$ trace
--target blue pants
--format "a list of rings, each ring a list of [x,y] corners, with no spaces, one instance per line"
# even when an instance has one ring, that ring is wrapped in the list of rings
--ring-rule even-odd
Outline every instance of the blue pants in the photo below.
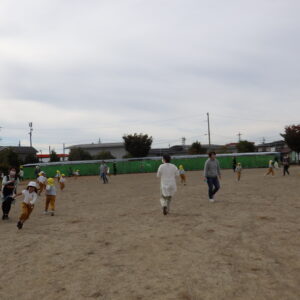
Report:
[[[208,193],[209,195],[209,199],[213,199],[214,196],[220,188],[220,184],[218,178],[219,177],[207,177],[207,182],[209,189]]]

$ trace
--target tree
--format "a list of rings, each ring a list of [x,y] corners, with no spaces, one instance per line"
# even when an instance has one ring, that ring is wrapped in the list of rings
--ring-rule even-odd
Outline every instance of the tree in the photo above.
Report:
[[[296,125],[290,125],[285,127],[285,133],[281,134],[289,148],[294,151],[298,154],[298,158],[299,160],[300,146],[300,124]]]
[[[246,140],[244,140],[237,143],[237,146],[236,146],[239,153],[255,152],[255,146],[253,142],[250,142]]]
[[[30,153],[26,155],[24,162],[24,164],[29,164],[38,163],[39,161],[38,157],[34,154]]]
[[[125,144],[125,148],[128,153],[134,158],[139,157],[146,157],[150,151],[153,140],[151,136],[150,138],[147,134],[138,134],[136,133],[132,135],[124,135],[123,138]]]
[[[21,163],[21,161],[18,156],[19,155],[12,150],[13,149],[7,148],[9,149],[4,149],[4,150],[0,152],[0,170],[5,173],[7,173],[9,169],[9,168],[13,167],[18,168]]]
[[[115,158],[111,153],[110,151],[103,151],[101,152],[99,152],[96,156],[95,154],[94,158],[100,160],[104,159],[102,160],[107,159],[115,159]]]
[[[200,142],[196,141],[197,142],[194,142],[188,150],[188,153],[192,155],[201,154],[205,154],[207,150],[206,148],[203,148]]]
[[[86,151],[81,148],[72,148],[69,154],[69,161],[74,161],[87,160],[91,160],[93,159],[89,152]]]
[[[57,154],[53,149],[50,154],[50,162],[56,162],[60,161],[60,159]]]

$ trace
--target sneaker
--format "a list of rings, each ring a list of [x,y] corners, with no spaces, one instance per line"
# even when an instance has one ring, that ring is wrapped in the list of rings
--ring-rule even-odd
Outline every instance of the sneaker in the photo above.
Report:
[[[211,199],[210,197],[209,202],[211,202],[211,203],[215,201],[212,197]]]
[[[23,224],[20,220],[17,224],[17,228],[20,230],[21,228],[22,230]]]
[[[167,213],[167,207],[163,207],[163,214],[166,215],[167,215],[168,211]]]
[[[44,211],[43,214],[46,215],[48,214],[48,211]]]

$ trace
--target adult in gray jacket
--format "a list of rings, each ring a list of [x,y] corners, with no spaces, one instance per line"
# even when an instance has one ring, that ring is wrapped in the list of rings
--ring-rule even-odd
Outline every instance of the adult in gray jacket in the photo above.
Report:
[[[209,152],[209,159],[206,161],[204,169],[204,175],[206,179],[208,186],[209,190],[208,192],[209,196],[209,200],[210,202],[214,202],[214,196],[220,188],[219,177],[221,180],[221,175],[219,162],[216,158],[216,153],[212,151],[213,152]]]

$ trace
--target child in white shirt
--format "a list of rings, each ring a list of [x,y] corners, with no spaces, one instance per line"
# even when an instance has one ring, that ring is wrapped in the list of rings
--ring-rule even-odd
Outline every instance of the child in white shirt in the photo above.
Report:
[[[14,197],[17,197],[23,195],[24,197],[21,203],[22,211],[21,215],[20,216],[19,221],[17,224],[18,229],[22,229],[24,223],[30,216],[34,208],[34,206],[38,198],[37,190],[37,186],[36,182],[33,182],[33,181],[28,183],[27,189],[22,191],[23,192],[18,194]]]

